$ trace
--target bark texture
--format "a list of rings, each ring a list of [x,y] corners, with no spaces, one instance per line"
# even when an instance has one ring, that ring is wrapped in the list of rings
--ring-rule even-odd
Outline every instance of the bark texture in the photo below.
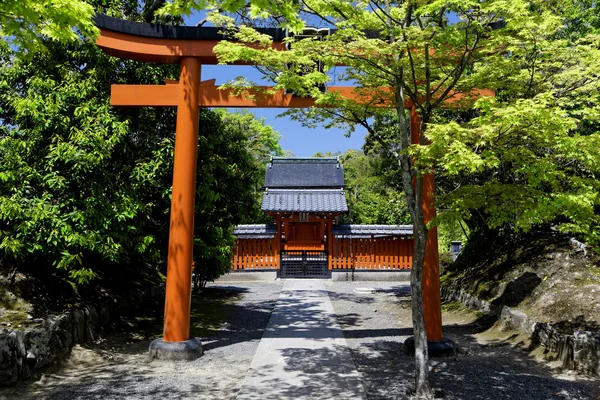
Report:
[[[404,189],[408,207],[413,225],[414,239],[414,252],[411,276],[411,291],[413,323],[413,330],[415,341],[415,397],[423,399],[432,399],[433,395],[428,378],[428,353],[422,291],[422,279],[426,248],[427,233],[422,206],[423,196],[423,178],[419,176],[413,168],[411,160],[407,153],[409,145],[409,124],[406,117],[406,110],[404,106],[404,82],[403,71],[400,69],[395,86],[395,93],[396,111],[398,118],[398,133],[400,145],[400,151],[394,153],[401,167],[403,189]]]

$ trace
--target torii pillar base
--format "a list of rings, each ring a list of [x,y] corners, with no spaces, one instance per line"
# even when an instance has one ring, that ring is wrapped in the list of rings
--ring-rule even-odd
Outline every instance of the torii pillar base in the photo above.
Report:
[[[181,361],[189,361],[194,360],[202,356],[203,352],[201,341],[197,338],[193,338],[182,342],[166,342],[162,339],[157,339],[151,342],[149,349],[149,353],[150,359],[170,360]]]

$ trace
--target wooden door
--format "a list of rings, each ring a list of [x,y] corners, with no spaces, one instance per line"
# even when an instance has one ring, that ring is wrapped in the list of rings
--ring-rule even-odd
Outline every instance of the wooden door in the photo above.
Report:
[[[325,250],[323,226],[321,223],[313,222],[290,222],[287,241],[284,245],[284,250]]]

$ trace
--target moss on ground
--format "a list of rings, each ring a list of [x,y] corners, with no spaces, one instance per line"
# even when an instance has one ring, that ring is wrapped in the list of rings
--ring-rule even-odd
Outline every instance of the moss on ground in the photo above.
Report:
[[[449,301],[451,302],[446,302],[442,304],[442,311],[445,312],[465,311],[469,309],[461,303],[457,301]]]
[[[456,313],[464,315],[470,315],[474,316],[474,318],[478,319],[487,318],[488,314],[484,312],[471,309],[467,307],[459,301],[452,301],[448,302],[444,302],[441,307],[443,313]]]
[[[31,305],[11,292],[3,282],[0,285],[0,324],[7,326],[18,326],[27,322],[30,313],[32,309]]]

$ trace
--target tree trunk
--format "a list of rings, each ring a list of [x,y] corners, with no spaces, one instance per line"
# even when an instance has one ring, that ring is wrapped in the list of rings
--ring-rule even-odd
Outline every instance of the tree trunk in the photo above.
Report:
[[[429,383],[428,374],[428,346],[425,325],[424,311],[422,289],[422,282],[423,270],[426,248],[427,233],[420,201],[422,197],[422,177],[416,177],[416,196],[417,202],[416,213],[416,217],[413,221],[414,251],[411,275],[411,293],[413,330],[415,342],[415,397],[422,399],[433,399],[433,394]]]
[[[144,6],[145,10],[143,11],[143,15],[142,15],[145,21],[146,22],[151,23],[154,17],[154,13],[165,3],[165,0],[155,0],[151,2],[153,3],[146,2]]]
[[[422,206],[423,196],[423,178],[414,171],[411,159],[408,155],[407,150],[409,146],[409,125],[405,114],[403,86],[403,73],[401,69],[394,88],[395,93],[396,111],[398,118],[398,127],[399,151],[394,153],[399,162],[402,178],[402,183],[413,225],[414,247],[413,263],[411,274],[411,293],[413,328],[415,343],[415,397],[423,399],[432,399],[433,395],[428,378],[428,353],[424,314],[422,290],[422,283],[423,269],[426,249],[427,233]]]

